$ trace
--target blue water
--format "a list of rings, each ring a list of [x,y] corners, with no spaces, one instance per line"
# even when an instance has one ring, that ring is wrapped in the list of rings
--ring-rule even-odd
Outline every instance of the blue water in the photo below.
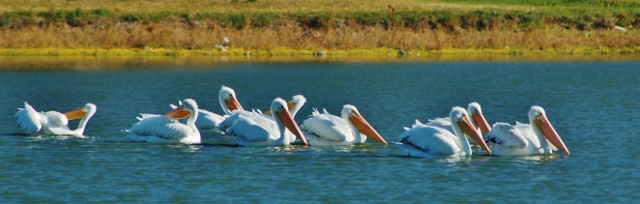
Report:
[[[113,63],[107,59],[42,65],[47,69],[38,69],[38,62],[0,72],[0,198],[0,202],[268,202],[288,203],[309,202],[510,202],[631,202],[640,199],[638,192],[640,177],[639,152],[640,120],[639,106],[640,61],[522,62],[517,61],[499,62],[378,62],[374,63],[312,62],[287,63],[277,62],[230,62],[212,61],[208,63],[158,63],[139,61]],[[232,137],[203,132],[203,145],[131,143],[122,131],[134,124],[137,113],[165,113],[170,110],[169,104],[185,98],[194,98],[201,108],[220,113],[217,96],[221,84],[233,88],[244,107],[266,109],[275,97],[288,98],[296,94],[304,94],[308,101],[295,119],[300,123],[311,113],[312,108],[324,108],[337,115],[344,104],[353,104],[388,142],[397,142],[400,134],[417,119],[422,120],[447,116],[453,106],[465,106],[472,101],[480,102],[488,122],[528,122],[527,113],[532,104],[544,107],[549,118],[571,152],[570,157],[563,154],[525,157],[493,157],[477,155],[461,160],[403,158],[394,145],[384,146],[370,141],[362,145],[335,147],[301,147],[242,148],[233,146]],[[98,112],[89,122],[84,137],[23,136],[12,117],[25,100],[37,110],[69,111],[90,101],[98,106]]]

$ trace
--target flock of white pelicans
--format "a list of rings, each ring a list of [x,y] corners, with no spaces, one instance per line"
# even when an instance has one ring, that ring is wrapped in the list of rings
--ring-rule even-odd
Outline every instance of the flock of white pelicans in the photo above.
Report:
[[[234,90],[223,85],[218,96],[224,115],[220,115],[198,108],[197,102],[191,99],[183,99],[179,105],[171,105],[173,109],[164,115],[140,114],[138,121],[129,129],[124,131],[132,141],[141,142],[200,143],[201,139],[200,131],[215,131],[223,134],[235,136],[235,143],[240,146],[270,146],[289,145],[293,143],[316,146],[347,145],[364,143],[368,138],[385,145],[389,144],[385,140],[365,119],[353,105],[344,105],[340,116],[331,115],[325,110],[321,112],[314,108],[311,116],[300,125],[295,122],[294,117],[307,100],[301,95],[293,96],[289,102],[277,97],[272,103],[270,110],[263,112],[256,110],[249,111],[244,109],[236,98]],[[468,138],[490,155],[509,156],[517,156],[541,154],[549,154],[558,150],[571,154],[540,106],[532,106],[528,114],[530,124],[517,123],[513,125],[499,122],[490,127],[483,115],[479,104],[474,102],[469,104],[467,111],[460,107],[453,107],[448,118],[438,118],[425,123],[417,121],[411,128],[405,127],[406,131],[397,138],[401,141],[396,143],[404,155],[412,157],[424,157],[431,158],[472,156],[472,149]],[[88,102],[84,107],[63,114],[55,111],[38,112],[26,102],[14,116],[20,128],[30,135],[82,135],[88,121],[96,112],[98,107]],[[81,119],[75,131],[68,128],[68,120]]]

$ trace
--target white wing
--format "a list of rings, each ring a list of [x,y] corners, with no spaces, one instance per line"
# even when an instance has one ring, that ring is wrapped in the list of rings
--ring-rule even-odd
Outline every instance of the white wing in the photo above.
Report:
[[[209,111],[202,109],[198,109],[198,118],[196,119],[195,126],[199,129],[203,130],[212,129],[216,129],[220,123],[224,120],[225,120],[225,117]],[[170,106],[173,110],[179,106],[173,105],[175,104],[170,104]],[[182,102],[180,100],[179,103],[181,105]]]
[[[68,118],[63,114],[59,112],[55,111],[48,111],[48,112],[41,113],[46,116],[47,120],[46,126],[50,128],[60,128],[67,127],[68,123]]]
[[[523,132],[515,127],[510,125],[506,123],[495,123],[492,128],[492,129],[488,134],[483,137],[486,143],[491,144],[491,143],[499,145],[503,147],[512,148],[517,148],[521,149],[527,147],[528,143],[527,139]]]
[[[245,140],[250,141],[256,142],[261,141],[266,141],[273,135],[279,136],[277,124],[272,120],[270,120],[265,117],[258,115],[251,115],[237,114],[238,118],[233,123],[226,131],[227,134],[234,135]]]
[[[139,116],[135,117],[140,121],[150,118],[155,117],[162,117],[162,115],[158,114],[143,113],[139,113]]]
[[[541,144],[538,138],[535,134],[530,124],[528,124],[516,122],[515,128],[519,130],[532,142],[535,147],[539,147],[542,145]],[[550,143],[548,141],[549,146],[553,149],[551,150],[557,151],[557,148]]]
[[[199,109],[198,112],[198,117],[196,120],[195,124],[197,128],[202,129],[215,129],[224,119],[225,121],[225,117],[222,116],[203,109]]]
[[[234,123],[234,122],[238,120],[241,115],[249,117],[257,117],[261,116],[261,114],[244,110],[235,110],[231,112],[229,117],[226,117],[223,121],[219,123],[218,128],[220,130],[227,133],[227,129],[231,127]]]
[[[399,138],[403,144],[408,144],[413,146],[431,155],[442,156],[452,155],[458,153],[461,149],[453,139],[455,136],[450,136],[451,133],[441,128],[423,125],[420,126],[417,126],[412,129],[405,132],[399,136]]]
[[[452,133],[454,132],[453,127],[452,125],[449,117],[445,117],[447,118],[439,118],[427,120],[429,121],[426,125],[442,128]],[[416,121],[418,122],[417,119]]]
[[[155,117],[149,117],[145,119],[134,124],[128,131],[130,133],[135,134],[139,136],[156,136],[161,138],[170,139],[177,139],[188,136],[192,133],[192,129],[185,125],[178,122],[177,120],[162,116],[157,116]]]
[[[47,120],[31,106],[26,102],[24,102],[25,108],[23,109],[19,109],[19,110],[14,116],[19,127],[28,134],[32,134],[31,135],[35,134],[41,130],[43,122],[47,122],[41,120]]]
[[[340,142],[345,141],[347,137],[351,136],[352,138],[353,134],[350,131],[346,122],[342,118],[329,114],[325,108],[324,113],[319,113],[318,109],[314,109],[311,117],[305,120],[301,126],[300,125],[301,130],[305,131],[323,139],[331,141]]]

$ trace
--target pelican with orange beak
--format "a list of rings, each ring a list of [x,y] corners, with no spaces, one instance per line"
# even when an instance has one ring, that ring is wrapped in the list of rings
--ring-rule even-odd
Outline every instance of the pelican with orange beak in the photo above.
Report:
[[[244,110],[244,109],[239,102],[236,97],[235,91],[232,89],[223,85],[220,90],[219,93],[219,102],[222,109],[225,115],[230,115],[232,111],[237,110]]]
[[[530,124],[526,124],[518,123],[514,126],[504,123],[498,123],[494,124],[493,129],[483,139],[492,146],[489,146],[495,155],[504,156],[520,156],[540,154],[550,154],[555,150],[559,150],[565,152],[568,156],[570,152],[548,119],[543,108],[539,106],[532,106],[528,114]]]
[[[290,145],[297,138],[301,140],[303,144],[308,145],[307,140],[288,110],[287,104],[282,98],[275,98],[271,105],[271,111],[274,116],[266,116],[255,112],[239,111],[232,112],[233,115],[228,118],[235,118],[233,123],[226,130],[227,134],[236,136],[235,143],[240,146],[271,146]],[[288,136],[288,134],[292,134],[295,136]],[[222,124],[226,123],[224,120]],[[273,117],[271,119],[267,117]]]
[[[198,104],[192,99],[184,99],[181,104],[182,104],[164,115],[155,115],[144,117],[140,121],[136,123],[129,129],[125,131],[132,141],[139,142],[156,142],[179,143],[184,143],[189,144],[196,143],[200,143],[201,137],[198,128],[194,125],[198,117]],[[179,123],[178,119],[186,119],[186,124]]]
[[[198,117],[195,123],[196,127],[201,131],[207,131],[212,130],[219,133],[223,133],[219,128],[218,130],[218,125],[228,117],[231,112],[237,110],[244,110],[243,108],[237,99],[234,90],[223,85],[219,92],[219,102],[222,109],[225,115],[220,115],[209,111],[204,109],[198,109]],[[170,106],[175,109],[178,106],[171,104]],[[141,118],[147,117],[149,115],[146,115]],[[182,105],[181,103],[178,105]]]
[[[301,127],[309,141],[310,145],[315,146],[325,146],[348,145],[362,143],[364,143],[368,138],[385,145],[389,144],[384,139],[365,119],[358,111],[354,105],[344,105],[341,113],[341,117],[330,115],[325,108],[324,113],[321,113],[315,108],[312,116],[304,121]]]
[[[450,132],[442,128],[418,123],[399,136],[401,143],[399,146],[404,155],[412,157],[434,158],[449,157],[455,157],[468,156],[472,155],[472,150],[467,137],[471,139],[482,148],[490,154],[493,154],[487,145],[480,135],[479,131],[472,125],[468,116],[467,111],[460,107],[454,107],[450,113],[450,119],[454,132]]]
[[[302,107],[306,102],[306,98],[302,95],[294,95],[287,103],[287,107],[293,117],[295,117],[295,116],[297,113]],[[273,115],[271,113],[271,110],[268,110],[263,113],[264,114],[269,116]]]
[[[260,115],[265,117],[268,119],[273,119],[271,109],[267,110],[261,114],[259,111],[249,111],[240,109],[234,111],[226,118],[219,124],[217,128],[221,131],[226,132],[227,129],[231,127],[233,124],[239,117],[241,115],[249,117],[258,117],[255,115]],[[306,98],[302,95],[295,95],[286,103],[291,117],[295,118],[297,113],[306,102]],[[292,141],[296,140],[296,136],[292,134],[285,134],[291,138],[288,138]]]
[[[478,102],[472,102],[468,104],[467,112],[470,116],[472,120],[469,120],[471,124],[475,127],[480,130],[483,135],[486,135],[491,129],[483,114],[481,107]],[[443,128],[453,133],[453,126],[451,125],[450,118],[436,118],[429,121],[426,125],[434,126]]]
[[[61,113],[56,111],[38,112],[30,105],[26,102],[24,102],[25,108],[19,110],[14,116],[20,128],[28,134],[33,135],[38,135],[42,134],[49,135],[70,135],[79,136],[83,135],[86,125],[91,117],[97,112],[97,106],[91,103],[87,103],[82,107],[72,111]],[[72,130],[68,128],[68,120],[81,119],[76,129]]]

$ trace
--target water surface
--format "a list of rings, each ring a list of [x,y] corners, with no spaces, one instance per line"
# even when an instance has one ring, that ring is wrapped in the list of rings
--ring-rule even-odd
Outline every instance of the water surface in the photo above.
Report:
[[[343,202],[347,201],[406,202],[536,202],[540,201],[583,202],[605,201],[630,202],[640,199],[636,191],[640,177],[638,171],[640,124],[638,97],[640,78],[639,61],[494,61],[362,62],[317,61],[289,63],[283,62],[233,62],[169,63],[140,60],[84,60],[42,64],[47,69],[39,69],[38,61],[14,61],[9,65],[37,68],[31,71],[4,66],[0,76],[0,147],[0,201],[27,202],[109,202],[120,201],[143,202],[203,202],[208,201],[237,202]],[[337,115],[344,104],[353,104],[388,142],[398,142],[397,136],[416,119],[423,120],[447,116],[453,106],[465,106],[472,101],[480,102],[488,122],[528,122],[527,113],[531,105],[541,105],[573,154],[523,157],[492,157],[481,155],[456,160],[403,158],[398,147],[381,145],[370,141],[362,145],[334,147],[301,147],[241,148],[233,146],[232,137],[203,131],[203,144],[197,145],[131,143],[121,131],[130,127],[138,113],[165,113],[170,110],[168,104],[187,98],[194,98],[201,108],[220,113],[217,96],[221,84],[232,87],[245,108],[266,109],[275,97],[288,98],[296,94],[304,94],[308,101],[296,118],[300,124],[314,108],[324,108]],[[22,136],[12,116],[25,100],[37,109],[67,111],[91,102],[98,106],[98,112],[89,122],[84,137]]]

